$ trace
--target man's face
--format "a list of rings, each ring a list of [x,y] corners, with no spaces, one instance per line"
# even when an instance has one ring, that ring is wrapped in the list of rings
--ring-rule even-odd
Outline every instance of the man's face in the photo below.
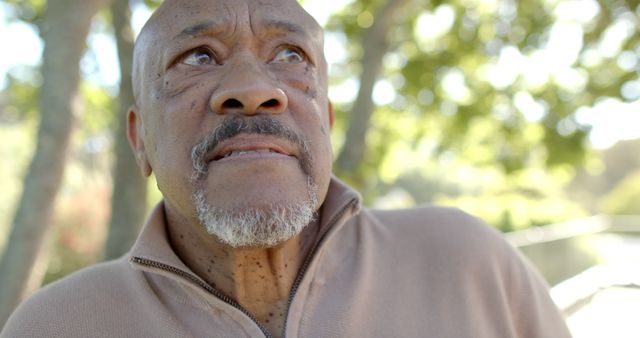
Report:
[[[129,115],[129,134],[141,165],[155,172],[158,185],[164,196],[168,213],[192,223],[199,222],[196,216],[194,195],[199,189],[209,208],[230,210],[257,209],[289,204],[309,199],[309,181],[315,185],[317,201],[315,210],[323,203],[329,183],[332,158],[329,133],[332,118],[327,97],[326,63],[323,54],[322,32],[315,21],[293,0],[253,1],[249,0],[188,1],[167,0],[155,13],[141,34],[136,46],[133,80],[138,104]]]

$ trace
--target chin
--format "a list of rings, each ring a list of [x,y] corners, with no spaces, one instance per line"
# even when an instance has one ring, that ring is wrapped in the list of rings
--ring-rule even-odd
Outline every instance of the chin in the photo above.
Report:
[[[262,186],[258,189],[253,185],[251,189],[226,192],[234,198],[224,198],[224,195],[214,194],[219,198],[214,198],[211,190],[201,187],[195,190],[194,198],[198,218],[207,231],[218,238],[221,242],[234,248],[247,247],[271,247],[276,246],[298,235],[314,218],[318,203],[317,188],[312,178],[308,175],[306,185],[287,193],[288,188],[293,185],[277,187],[274,192],[267,186]]]

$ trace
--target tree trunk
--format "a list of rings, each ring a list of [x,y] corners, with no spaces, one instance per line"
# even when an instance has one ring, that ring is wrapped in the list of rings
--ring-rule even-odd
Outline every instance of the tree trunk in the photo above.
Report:
[[[126,136],[127,124],[127,114],[129,106],[134,103],[131,80],[133,48],[133,34],[130,22],[131,12],[128,0],[114,0],[111,5],[111,9],[120,65],[120,88],[119,92],[118,127],[116,134],[114,181],[114,186],[111,201],[112,210],[109,225],[109,231],[104,254],[104,259],[114,259],[127,252],[135,240],[146,213],[146,195],[147,181],[140,173]]]
[[[348,127],[344,144],[342,150],[336,160],[336,169],[338,173],[347,174],[355,171],[363,160],[366,144],[366,136],[374,106],[372,96],[373,88],[381,68],[383,58],[389,48],[388,33],[398,14],[411,0],[389,0],[376,12],[373,25],[364,32],[362,40],[363,51],[362,70],[360,78],[360,88],[354,105],[349,115]]]
[[[40,92],[40,107],[41,121],[39,127],[36,150],[24,182],[24,188],[12,224],[12,228],[5,252],[0,263],[0,327],[4,324],[15,307],[27,293],[27,284],[33,274],[38,256],[41,252],[50,227],[50,220],[55,198],[63,177],[66,155],[72,129],[74,110],[79,80],[79,63],[85,48],[85,41],[90,27],[91,19],[106,0],[50,0],[45,11],[42,28],[44,47],[42,70],[43,83]]]

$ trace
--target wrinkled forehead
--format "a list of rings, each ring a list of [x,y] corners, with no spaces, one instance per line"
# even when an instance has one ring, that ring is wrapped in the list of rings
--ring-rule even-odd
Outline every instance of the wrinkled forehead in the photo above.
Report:
[[[210,28],[232,30],[236,29],[239,25],[247,25],[253,30],[258,30],[262,26],[276,24],[289,31],[306,35],[310,38],[322,38],[322,30],[315,20],[294,0],[165,0],[160,7],[156,10],[143,29],[140,38],[144,39],[146,35],[151,35],[153,39],[174,39],[198,30],[203,29],[205,25]]]

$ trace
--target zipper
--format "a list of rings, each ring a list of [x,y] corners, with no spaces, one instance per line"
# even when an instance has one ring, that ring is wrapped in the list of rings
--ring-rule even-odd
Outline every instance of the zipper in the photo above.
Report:
[[[352,208],[356,205],[358,200],[357,198],[354,198],[334,216],[328,224],[327,229],[315,243],[308,255],[307,255],[293,284],[291,289],[287,303],[285,320],[283,325],[282,338],[286,338],[286,330],[288,321],[289,311],[291,305],[300,285],[307,270],[319,246],[324,240],[337,221],[343,217],[347,210]]]
[[[253,320],[267,338],[273,338],[262,324],[251,314],[238,303],[234,300],[221,292],[220,292],[203,281],[189,273],[169,265],[161,263],[151,260],[138,257],[132,257],[131,261],[135,263],[149,267],[155,268],[175,274],[197,284],[216,297],[220,299],[244,313],[248,317]]]
[[[219,291],[200,279],[185,271],[163,263],[143,258],[132,256],[131,262],[141,265],[166,271],[184,278],[198,285],[211,294],[237,309],[243,313],[253,321],[267,338],[273,338],[260,321],[256,318],[237,302],[223,293]],[[357,203],[358,199],[354,198],[344,207],[328,222],[327,229],[314,244],[310,252],[305,258],[298,274],[293,284],[287,301],[286,314],[281,337],[285,338],[288,319],[288,315],[289,309],[305,274],[319,246],[338,220],[350,209]]]

